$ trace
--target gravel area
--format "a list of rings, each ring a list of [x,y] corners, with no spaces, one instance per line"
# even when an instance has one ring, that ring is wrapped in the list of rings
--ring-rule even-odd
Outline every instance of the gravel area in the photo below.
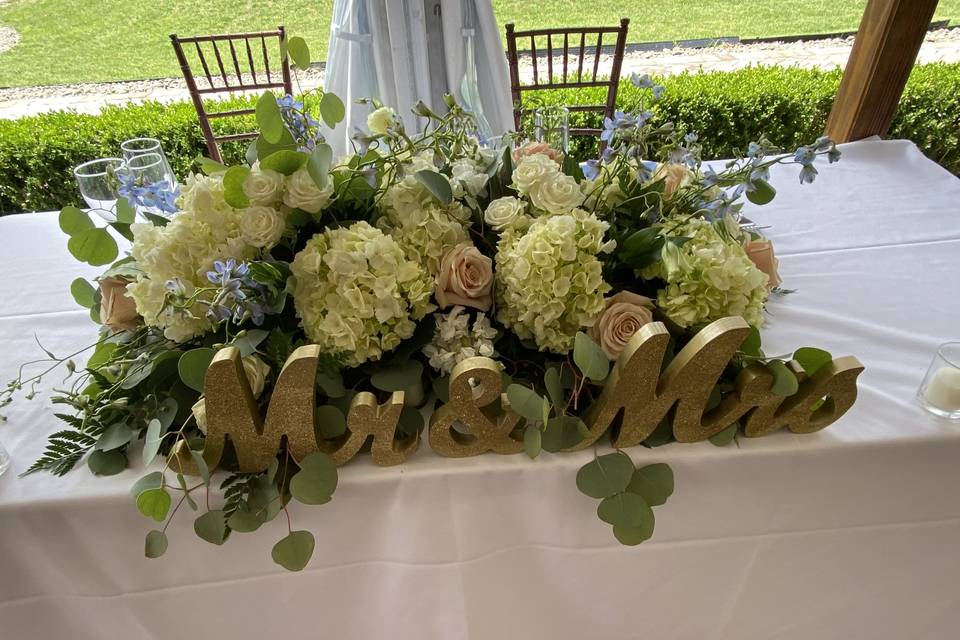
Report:
[[[635,50],[626,52],[622,72],[624,78],[633,72],[657,75],[669,75],[686,72],[733,70],[750,66],[773,65],[828,69],[845,66],[853,41],[853,37],[810,41],[739,44],[726,43],[700,48],[670,48],[657,51]],[[0,89],[0,118],[14,118],[49,111],[69,109],[87,113],[96,113],[105,105],[156,100],[167,102],[190,99],[182,78],[168,78],[136,81],[10,88]],[[942,62],[960,62],[960,27],[928,32],[918,58],[918,63]],[[325,66],[321,64],[305,73],[300,73],[300,87],[305,90],[322,85]],[[532,77],[531,64],[521,62],[521,75]],[[542,77],[546,76],[546,60],[542,59],[537,63]],[[601,55],[601,69],[609,67],[609,55]],[[0,26],[0,51],[4,41],[4,31]],[[591,57],[583,67],[593,67]],[[555,59],[554,69],[559,73],[559,66]]]
[[[11,27],[0,25],[0,53],[13,48],[19,41],[20,37],[18,32]]]

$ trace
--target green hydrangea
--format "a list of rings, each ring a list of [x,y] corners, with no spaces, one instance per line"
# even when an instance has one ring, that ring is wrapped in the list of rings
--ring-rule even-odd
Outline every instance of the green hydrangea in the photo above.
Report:
[[[602,264],[596,255],[613,250],[613,241],[605,241],[604,235],[609,225],[581,209],[575,209],[568,214],[537,218],[525,229],[512,227],[505,230],[499,242],[496,260],[498,320],[524,339],[533,339],[540,349],[564,354],[572,349],[576,333],[582,328],[592,326],[604,308],[604,296],[611,288],[602,278]]]
[[[741,316],[753,327],[762,327],[764,305],[768,295],[768,276],[758,269],[747,256],[737,238],[702,219],[691,219],[673,231],[673,235],[691,238],[679,246],[669,241],[664,247],[662,260],[644,270],[643,276],[647,278],[658,277],[664,279],[667,285],[658,292],[657,306],[674,322],[683,327],[702,325],[727,316]]]
[[[431,311],[432,280],[421,265],[407,258],[395,240],[362,220],[347,228],[331,229],[314,236],[295,257],[291,267],[295,280],[294,303],[306,335],[326,352],[343,356],[348,366],[357,366],[367,361],[379,359],[413,334],[418,320]]]

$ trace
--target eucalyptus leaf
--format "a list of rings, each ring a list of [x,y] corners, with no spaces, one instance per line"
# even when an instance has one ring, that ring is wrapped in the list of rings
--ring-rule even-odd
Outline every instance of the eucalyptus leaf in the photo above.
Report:
[[[149,465],[154,459],[159,451],[160,446],[164,433],[159,419],[152,419],[148,424],[146,434],[144,438],[143,457],[144,465]]]
[[[749,356],[756,357],[762,357],[761,344],[761,336],[759,330],[755,327],[751,327],[750,332],[740,347],[740,351]]]
[[[397,426],[397,435],[403,437],[412,437],[417,434],[422,432],[425,426],[423,414],[415,407],[411,406],[404,406],[401,411]]]
[[[223,510],[211,510],[198,517],[194,522],[194,530],[197,536],[206,541],[212,544],[221,545],[225,542],[228,530]]]
[[[642,526],[635,528],[624,527],[615,525],[613,528],[614,535],[620,543],[629,546],[635,546],[647,540],[652,536],[655,525],[655,519],[651,512],[651,517],[644,522]]]
[[[115,260],[118,254],[118,247],[115,240],[105,228],[93,228],[77,232],[71,236],[68,242],[68,251],[78,260],[94,266],[102,266]]]
[[[275,143],[270,142],[262,135],[257,138],[253,145],[254,153],[252,155],[254,161],[263,159],[281,150],[291,150],[296,151],[299,147],[297,142],[289,131],[284,127],[279,141]]]
[[[179,359],[178,366],[178,370],[180,378],[187,386],[196,391],[203,392],[203,388],[206,372],[215,354],[214,349],[203,347],[190,350],[182,354]]]
[[[786,365],[783,361],[777,360],[773,360],[767,363],[767,368],[774,376],[774,380],[771,388],[771,392],[780,396],[789,396],[795,394],[798,390],[799,386],[798,381],[795,375]]]
[[[285,176],[289,176],[305,165],[310,157],[304,153],[285,149],[281,149],[260,160],[260,168],[275,171]]]
[[[316,380],[318,385],[329,398],[341,398],[347,393],[343,383],[343,378],[339,371],[334,370],[328,371],[320,369],[317,374]]]
[[[547,392],[554,407],[559,414],[565,410],[566,398],[561,380],[561,376],[559,367],[548,367],[545,372],[544,377],[544,382]]]
[[[664,504],[674,491],[674,476],[671,468],[666,463],[655,463],[635,470],[627,487],[626,491],[643,497],[647,504],[652,507]]]
[[[187,486],[185,476],[181,473],[177,473],[177,481],[180,488],[183,493],[183,498],[185,499],[192,510],[196,511],[198,507],[196,503],[191,496],[189,490]]]
[[[246,208],[249,204],[249,199],[243,188],[244,183],[250,172],[250,168],[245,166],[233,166],[226,170],[222,181],[225,201],[231,206],[238,209]]]
[[[300,70],[307,70],[310,65],[310,55],[309,48],[303,37],[295,36],[286,40],[286,50],[292,61]]]
[[[81,232],[94,229],[95,225],[87,213],[74,206],[66,206],[61,211],[58,218],[58,222],[62,231],[71,237]]]
[[[237,510],[233,512],[226,522],[231,530],[243,533],[252,532],[260,528],[265,521],[265,512],[257,512],[252,509],[245,503],[241,503]]]
[[[275,144],[279,142],[285,127],[279,106],[276,97],[272,92],[268,90],[263,93],[257,101],[255,108],[255,112],[256,120],[262,136],[268,141]]]
[[[733,442],[738,432],[740,424],[737,421],[722,430],[711,436],[710,436],[709,440],[713,445],[722,447],[728,445]]]
[[[315,412],[316,425],[322,439],[332,439],[340,436],[345,433],[347,428],[346,419],[342,411],[334,405],[323,405],[316,407]]]
[[[136,500],[137,507],[141,514],[158,522],[162,522],[166,517],[171,504],[171,497],[164,488],[147,489],[139,494]]]
[[[317,145],[307,161],[307,170],[316,185],[319,189],[326,189],[330,182],[329,171],[332,164],[333,153],[331,148],[327,143],[322,143]]]
[[[807,375],[811,376],[824,365],[832,362],[832,355],[828,352],[819,348],[809,347],[802,347],[794,352],[793,358],[802,366]]]
[[[603,499],[598,506],[597,513],[601,520],[612,525],[633,529],[641,528],[649,520],[653,519],[653,512],[644,498],[640,495],[630,492],[620,492]]]
[[[213,174],[225,172],[228,167],[221,163],[201,155],[197,160],[202,172],[208,176]]]
[[[336,467],[331,458],[326,453],[318,452],[309,455],[300,461],[300,471],[293,476],[290,482],[290,492],[293,497],[304,504],[318,505],[329,502],[337,486],[337,472]]]
[[[531,459],[535,459],[540,454],[542,446],[541,437],[542,435],[540,429],[534,426],[527,426],[524,431],[523,440],[524,451]]]
[[[116,223],[120,223],[122,225],[129,225],[134,223],[136,218],[136,210],[125,197],[120,197],[116,203]],[[118,225],[113,225],[116,230]],[[127,238],[132,240],[132,237]]]
[[[89,309],[93,306],[96,294],[96,290],[86,279],[81,277],[74,280],[71,284],[70,288],[71,294],[79,306]]]
[[[581,418],[574,416],[562,415],[550,419],[544,429],[541,440],[543,449],[549,452],[557,452],[575,446],[583,441],[582,431],[586,430],[586,426]]]
[[[159,471],[155,471],[148,474],[138,480],[131,488],[130,492],[132,496],[137,497],[145,491],[162,487],[163,485],[163,473]]]
[[[105,429],[96,442],[94,449],[98,451],[108,451],[119,448],[128,444],[134,439],[135,434],[125,423],[119,422],[111,425]]]
[[[209,468],[201,452],[190,448],[191,457],[198,470],[202,480],[205,485],[209,485],[210,481],[210,473]]]
[[[507,387],[506,394],[511,407],[514,411],[529,421],[541,421],[544,419],[543,410],[545,399],[528,387],[518,384],[512,384]]]
[[[609,375],[610,361],[599,345],[583,332],[578,332],[575,338],[573,358],[575,363],[584,376],[597,383],[601,382]]]
[[[426,169],[415,172],[415,177],[442,205],[446,205],[450,204],[453,198],[452,188],[448,179],[443,175],[435,171]]]
[[[593,498],[605,498],[625,490],[631,480],[634,470],[634,466],[631,460],[625,453],[617,452],[597,457],[578,471],[576,481],[578,489],[583,493]]]
[[[176,417],[179,408],[177,400],[172,397],[168,397],[163,400],[158,408],[156,418],[160,421],[162,431],[166,431],[173,423]]]
[[[327,92],[322,95],[319,107],[319,113],[325,124],[332,129],[345,118],[345,106],[339,97],[333,93]]]
[[[308,564],[314,550],[315,542],[313,535],[307,530],[293,531],[274,545],[271,554],[273,561],[290,571],[300,571]]]
[[[168,539],[164,532],[157,530],[152,530],[146,535],[145,542],[145,556],[148,558],[156,558],[161,557],[167,551],[168,545]]]
[[[127,458],[124,452],[118,449],[108,451],[98,450],[92,451],[87,461],[88,467],[93,474],[99,476],[111,476],[123,472],[127,467]]]

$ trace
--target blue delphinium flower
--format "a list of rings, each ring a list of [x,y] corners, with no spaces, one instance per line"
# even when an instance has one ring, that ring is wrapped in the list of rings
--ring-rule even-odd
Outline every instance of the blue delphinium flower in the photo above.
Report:
[[[232,258],[225,261],[214,261],[214,270],[207,272],[207,279],[219,288],[208,308],[207,315],[220,323],[231,318],[238,324],[248,316],[256,326],[263,322],[266,306],[263,300],[265,288],[250,277],[250,269],[248,263],[238,263]]]
[[[172,185],[166,180],[158,181],[145,186],[139,185],[137,176],[131,172],[119,172],[118,177],[120,184],[117,192],[120,197],[126,198],[131,207],[139,206],[157,209],[166,213],[176,213],[178,209],[175,202],[179,194],[179,185]]]
[[[585,162],[582,166],[582,171],[585,177],[590,180],[596,179],[600,172],[600,161],[598,160],[592,159]]]
[[[812,164],[802,167],[799,177],[801,184],[809,183],[813,183],[818,172],[814,166]]]
[[[318,130],[320,123],[304,111],[304,103],[296,100],[292,95],[288,94],[277,100],[282,120],[292,135],[299,143],[299,151],[310,152],[314,150],[318,144],[325,142]]]

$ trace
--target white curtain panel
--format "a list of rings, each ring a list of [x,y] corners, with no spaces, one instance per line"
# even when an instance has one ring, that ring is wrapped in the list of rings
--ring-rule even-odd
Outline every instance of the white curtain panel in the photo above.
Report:
[[[338,94],[349,106],[345,123],[327,137],[337,156],[350,151],[350,137],[357,128],[364,130],[370,106],[354,104],[358,98],[373,97],[395,108],[410,131],[419,131],[424,121],[412,115],[409,109],[421,99],[438,112],[444,112],[443,93],[452,93],[476,115],[481,136],[499,136],[512,128],[512,114],[507,65],[499,29],[490,0],[335,0],[324,90]]]

